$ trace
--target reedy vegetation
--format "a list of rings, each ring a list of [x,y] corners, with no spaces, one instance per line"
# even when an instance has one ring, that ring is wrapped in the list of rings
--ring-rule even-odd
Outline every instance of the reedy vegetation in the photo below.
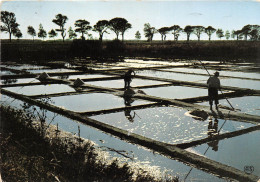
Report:
[[[158,172],[151,169],[145,169],[139,165],[136,167],[130,165],[117,159],[108,160],[106,152],[102,152],[93,142],[80,138],[80,127],[78,132],[78,136],[74,136],[73,134],[59,130],[58,126],[49,125],[56,117],[56,113],[50,121],[47,115],[47,110],[28,104],[22,104],[23,110],[15,109],[9,106],[0,105],[1,111],[2,123],[0,133],[0,144],[1,148],[0,163],[2,177],[4,181],[80,181],[132,181],[139,182],[137,181],[174,182],[179,182],[178,178],[165,174],[161,176],[154,176],[153,172]],[[49,103],[51,100],[47,98],[40,101]]]

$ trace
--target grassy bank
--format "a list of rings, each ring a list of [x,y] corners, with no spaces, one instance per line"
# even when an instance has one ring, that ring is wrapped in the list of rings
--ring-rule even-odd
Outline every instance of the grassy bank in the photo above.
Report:
[[[253,62],[260,60],[260,41],[198,41],[192,41],[188,42],[184,41],[180,41],[176,42],[172,41],[167,41],[163,42],[159,41],[148,42],[142,41],[127,41],[123,42],[117,41],[105,41],[102,43],[98,41],[94,40],[80,41],[82,40],[75,40],[73,41],[68,41],[64,42],[58,41],[14,41],[12,42],[2,41],[1,50],[1,61],[14,61],[29,62],[27,61],[43,62],[57,60],[71,60],[75,58],[89,58],[104,61],[108,61],[113,60],[118,61],[119,58],[123,56],[130,57],[142,57],[165,58],[178,59],[182,58],[187,59],[205,59],[211,60],[216,59],[229,60],[248,59]]]
[[[172,181],[177,182],[178,178],[168,177],[163,177],[153,176],[153,174],[141,168],[134,168],[125,163],[120,162],[116,159],[108,160],[103,152],[97,150],[92,142],[66,132],[61,131],[55,126],[48,126],[42,122],[36,122],[31,119],[33,119],[31,114],[25,114],[23,111],[4,106],[1,106],[1,134],[0,147],[1,153],[0,164],[2,179],[7,182],[16,181],[71,181],[130,181]]]

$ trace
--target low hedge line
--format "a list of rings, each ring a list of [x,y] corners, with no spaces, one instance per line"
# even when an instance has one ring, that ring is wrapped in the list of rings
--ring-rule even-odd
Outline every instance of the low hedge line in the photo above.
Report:
[[[21,43],[17,42],[9,43],[3,42],[1,48],[1,59],[4,63],[5,61],[28,62],[32,61],[37,62],[46,62],[56,60],[71,60],[75,58],[84,59],[88,58],[103,61],[118,61],[122,56],[131,57],[143,57],[166,58],[170,58],[201,59],[222,59],[226,60],[241,59],[249,59],[256,62],[260,57],[260,42],[242,41],[192,41],[188,42],[184,41],[176,42],[154,42],[150,43],[142,42],[136,42],[106,41],[102,43],[96,40],[88,40],[84,41],[80,40],[73,40],[75,41],[64,42],[41,42]]]

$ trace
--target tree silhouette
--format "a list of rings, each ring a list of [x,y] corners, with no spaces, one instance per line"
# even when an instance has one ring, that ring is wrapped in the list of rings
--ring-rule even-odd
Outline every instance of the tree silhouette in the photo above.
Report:
[[[131,28],[132,28],[132,26],[127,20],[123,19],[122,18],[120,25],[121,23],[121,29],[122,41],[124,41],[124,35],[127,30]]]
[[[193,33],[193,27],[189,25],[187,25],[184,29],[185,34],[186,32],[187,37],[187,41],[189,41],[191,33]]]
[[[258,25],[251,25],[251,30],[248,35],[250,38],[250,40],[255,40],[253,41],[258,40],[260,39],[260,26]]]
[[[182,30],[182,29],[179,25],[175,25],[171,27],[171,30],[173,30],[172,34],[174,35],[174,40],[177,41],[178,41],[178,38]]]
[[[147,40],[151,42],[153,39],[154,34],[157,33],[157,29],[156,31],[155,27],[150,27],[152,26],[148,23],[144,24],[144,30],[143,28],[144,32],[146,38],[147,36]]]
[[[82,33],[81,34],[82,41],[83,40],[85,40],[84,34],[88,34],[88,32],[91,28],[92,27],[88,25],[90,24],[88,21],[80,19],[81,20],[76,20],[75,24],[74,24],[76,28],[75,31],[76,32]]]
[[[116,34],[116,38],[118,41],[119,32],[120,34],[120,29],[118,21],[118,18],[115,18],[109,21],[109,28]]]
[[[59,26],[59,27],[60,28],[55,30],[61,32],[61,34],[63,41],[63,43],[66,35],[66,31],[65,33],[66,29],[64,27],[68,19],[67,16],[65,16],[61,14],[58,14],[54,17],[56,18],[52,20],[52,22]]]
[[[198,40],[199,41],[200,41],[200,37],[203,32],[204,32],[205,28],[206,27],[200,26],[194,26],[193,29],[193,33],[197,36]]]
[[[112,19],[109,22],[109,28],[116,34],[116,38],[118,41],[118,37],[121,32],[122,38],[122,42],[124,39],[124,35],[125,31],[133,27],[132,26],[129,22],[128,24],[128,21],[126,19],[117,17]]]
[[[109,27],[109,21],[105,20],[101,20],[97,22],[94,26],[93,31],[95,31],[99,33],[99,40],[102,41],[103,39],[103,37],[104,33],[108,33],[107,30]]]
[[[71,26],[70,26],[68,30],[69,39],[74,39],[78,36],[77,35],[74,30],[73,30]]]
[[[233,37],[231,38],[236,38],[236,40],[237,40],[241,39],[242,33],[241,35],[241,30],[236,30],[238,31],[233,30],[231,36]]]
[[[227,40],[230,38],[230,32],[227,30],[226,29],[225,36]]]
[[[161,36],[162,41],[166,40],[166,34],[170,32],[168,31],[172,30],[168,27],[163,27],[159,29],[158,28],[158,32],[162,35]]]
[[[22,36],[22,33],[21,33],[20,29],[17,28],[15,32],[14,31],[14,36],[17,37],[18,41]]]
[[[3,25],[0,26],[0,28],[1,32],[5,32],[9,33],[9,39],[11,43],[11,41],[12,34],[14,35],[17,31],[19,25],[16,21],[16,18],[14,13],[6,11],[1,11],[1,21]]]
[[[52,30],[48,32],[49,37],[52,38],[56,37],[57,35],[57,34],[53,28]]]
[[[38,37],[43,39],[43,41],[45,37],[46,38],[47,37],[47,33],[46,32],[43,28],[42,24],[40,24],[39,27]]]
[[[260,26],[258,25],[247,25],[243,27],[240,31],[241,31],[241,35],[243,35],[245,40],[247,40],[248,35],[250,38],[250,40],[257,40],[259,38]]]
[[[247,25],[243,27],[241,31],[241,34],[244,35],[244,39],[247,40],[247,38],[251,30],[251,25]]]
[[[142,39],[141,38],[141,35],[139,31],[138,30],[135,34],[135,38],[138,40]]]
[[[216,32],[216,29],[211,26],[207,26],[209,27],[205,28],[205,32],[208,36],[209,38],[209,42],[211,39],[211,35]]]
[[[33,37],[33,42],[34,40],[34,36],[36,36],[36,31],[35,30],[32,26],[28,26],[27,31],[27,33]]]
[[[224,33],[222,29],[217,29],[216,33],[217,37],[221,39],[223,36],[224,38]]]
[[[259,39],[258,36],[259,38],[259,34],[257,30],[258,29],[256,29],[252,30],[249,34],[250,38],[250,40],[255,40]]]

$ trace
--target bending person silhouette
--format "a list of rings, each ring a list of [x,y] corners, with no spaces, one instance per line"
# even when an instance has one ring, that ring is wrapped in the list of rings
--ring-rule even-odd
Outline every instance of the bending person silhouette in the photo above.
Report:
[[[133,69],[129,69],[124,75],[124,85],[125,83],[124,87],[125,89],[130,88],[130,84],[132,80],[135,75],[135,73]]]
[[[130,105],[134,102],[134,98],[133,100],[132,96],[134,93],[134,91],[130,89],[126,89],[128,90],[124,91],[124,102],[125,106],[132,106]],[[129,108],[126,108],[124,111],[125,116],[130,122],[134,122],[135,114],[136,116],[135,112],[131,112],[133,111]],[[131,114],[132,113],[134,114]]]
[[[210,110],[212,110],[213,100],[215,103],[216,108],[218,111],[218,103],[219,105],[218,96],[218,91],[220,88],[220,81],[218,77],[219,77],[219,72],[215,72],[214,75],[215,76],[209,76],[211,77],[207,80],[208,88],[208,94],[209,98]]]

